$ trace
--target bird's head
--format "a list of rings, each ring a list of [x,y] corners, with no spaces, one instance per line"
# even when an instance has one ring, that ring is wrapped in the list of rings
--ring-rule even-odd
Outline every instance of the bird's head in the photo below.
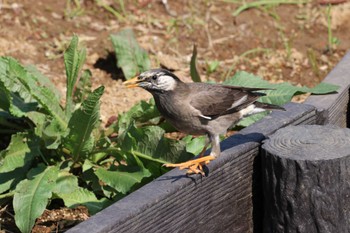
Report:
[[[162,92],[171,91],[175,89],[177,85],[181,82],[179,78],[169,71],[164,69],[152,69],[150,70],[142,73],[138,76],[129,80],[124,82],[123,84],[130,88],[136,87],[140,87],[152,93],[157,92]]]

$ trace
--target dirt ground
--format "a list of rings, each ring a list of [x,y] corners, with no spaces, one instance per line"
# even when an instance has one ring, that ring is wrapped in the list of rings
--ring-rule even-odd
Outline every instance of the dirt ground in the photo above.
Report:
[[[141,89],[128,89],[122,86],[123,77],[117,65],[109,35],[127,27],[133,29],[141,46],[147,50],[151,57],[154,67],[162,66],[173,69],[184,81],[189,81],[189,62],[192,52],[193,44],[197,45],[198,54],[197,59],[199,72],[204,80],[209,79],[219,81],[231,76],[238,70],[244,70],[258,75],[272,82],[288,81],[297,85],[313,86],[319,83],[343,56],[350,45],[350,3],[345,0],[337,0],[338,4],[332,4],[330,12],[327,3],[334,3],[334,0],[311,0],[306,5],[284,4],[251,8],[234,17],[232,13],[243,4],[241,0],[234,3],[227,1],[203,0],[135,0],[131,1],[93,0],[60,1],[48,0],[0,0],[0,56],[12,56],[25,65],[33,64],[43,73],[53,80],[63,95],[65,91],[65,72],[63,62],[63,52],[73,34],[77,34],[82,42],[87,48],[87,60],[84,67],[92,71],[94,88],[102,84],[107,88],[102,98],[101,113],[103,122],[107,122],[109,118],[125,111],[141,99],[147,99],[151,96]],[[216,69],[210,68],[216,61],[220,62]],[[303,101],[302,97],[294,101]],[[119,4],[124,1],[125,7]]]

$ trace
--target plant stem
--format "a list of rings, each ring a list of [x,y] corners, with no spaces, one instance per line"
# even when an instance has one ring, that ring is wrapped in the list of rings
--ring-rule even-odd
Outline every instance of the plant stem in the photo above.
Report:
[[[232,15],[235,17],[239,15],[242,12],[248,9],[252,8],[256,8],[260,6],[276,4],[305,4],[310,2],[310,0],[260,0],[262,1],[257,1],[253,2],[245,3],[234,11]],[[226,2],[233,2],[229,0],[228,1],[226,0]]]
[[[331,24],[331,6],[332,5],[328,4],[327,9],[326,16],[327,14],[327,23],[328,39],[328,48],[331,54],[333,51],[333,38]]]

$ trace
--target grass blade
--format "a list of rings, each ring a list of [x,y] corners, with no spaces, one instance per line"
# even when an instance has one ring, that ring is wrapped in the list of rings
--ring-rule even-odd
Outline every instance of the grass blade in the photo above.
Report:
[[[201,79],[196,67],[196,63],[197,51],[196,45],[194,45],[193,48],[193,50],[190,63],[190,73],[191,77],[194,82],[201,82]]]

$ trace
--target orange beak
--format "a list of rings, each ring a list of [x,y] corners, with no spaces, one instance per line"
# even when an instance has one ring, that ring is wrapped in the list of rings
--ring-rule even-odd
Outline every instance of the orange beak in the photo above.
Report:
[[[133,78],[124,82],[123,81],[123,85],[124,85],[128,88],[132,88],[140,86],[139,85],[139,83],[143,80],[139,80],[138,77],[139,76],[137,76]]]

